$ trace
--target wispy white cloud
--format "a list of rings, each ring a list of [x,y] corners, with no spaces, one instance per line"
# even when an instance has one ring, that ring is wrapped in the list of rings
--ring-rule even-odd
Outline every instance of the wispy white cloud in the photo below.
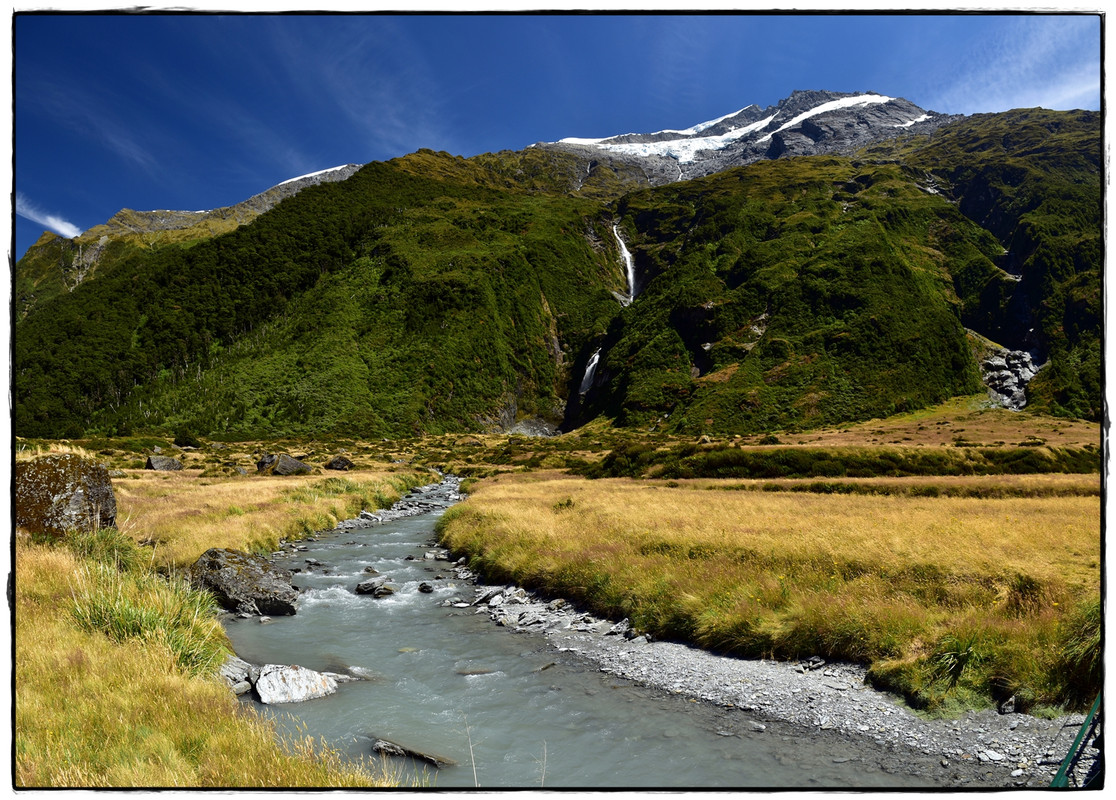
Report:
[[[93,139],[124,160],[138,166],[150,173],[158,168],[158,160],[138,139],[133,127],[115,118],[110,110],[120,105],[120,98],[85,86],[76,87],[39,81],[31,85],[22,93],[25,102],[37,106],[58,122]]]
[[[368,19],[357,18],[344,24],[309,27],[295,30],[288,25],[276,24],[271,27],[272,45],[277,54],[276,65],[285,69],[285,85],[329,115],[339,111],[359,133],[371,153],[406,153],[420,147],[448,147],[450,139],[443,113],[445,104],[442,82],[436,78],[423,44],[415,40],[408,28],[387,16]]]
[[[1037,15],[1015,17],[1008,21],[999,36],[982,41],[979,51],[971,53],[966,62],[956,65],[958,77],[939,90],[928,105],[936,110],[953,113],[995,112],[1016,108],[1039,106],[1052,109],[1099,108],[1101,67],[1099,19],[1091,16],[1050,16]]]
[[[20,216],[40,224],[66,238],[74,238],[82,233],[82,229],[62,217],[45,211],[40,208],[21,193],[17,192],[16,197],[16,213]]]

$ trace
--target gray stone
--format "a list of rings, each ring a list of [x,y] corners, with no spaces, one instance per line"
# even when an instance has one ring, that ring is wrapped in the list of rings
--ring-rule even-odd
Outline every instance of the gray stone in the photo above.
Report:
[[[60,535],[69,530],[91,530],[115,526],[117,505],[108,470],[97,462],[72,454],[48,456],[15,464],[15,491],[16,527],[32,532]]]
[[[345,471],[349,470],[354,466],[354,462],[342,455],[336,455],[324,464],[325,469],[341,471]]]
[[[273,565],[263,557],[229,549],[212,548],[201,555],[188,571],[188,578],[195,587],[211,592],[222,607],[232,611],[244,613],[280,615],[294,615],[297,591],[291,584],[291,573]]]
[[[264,455],[257,464],[258,473],[285,476],[297,474],[308,474],[313,472],[313,467],[286,454],[274,455]]]
[[[294,665],[290,666],[267,664],[258,669],[254,685],[258,699],[264,704],[276,704],[298,702],[321,697],[331,694],[336,691],[337,681],[328,675]]]
[[[219,668],[219,674],[232,686],[243,681],[247,681],[252,665],[236,656],[231,654]]]
[[[403,746],[390,740],[376,738],[372,746],[372,751],[383,755],[398,757],[408,757],[428,763],[438,768],[446,766],[455,766],[457,762],[449,758]]]
[[[144,468],[148,470],[165,471],[178,471],[183,469],[183,463],[178,459],[168,456],[153,455],[148,457]]]

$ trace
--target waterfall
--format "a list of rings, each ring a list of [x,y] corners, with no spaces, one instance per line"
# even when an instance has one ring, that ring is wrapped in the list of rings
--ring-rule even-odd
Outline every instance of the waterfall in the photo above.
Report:
[[[600,357],[600,347],[591,355],[586,367],[585,372],[578,392],[583,395],[591,388],[593,380]]]
[[[633,301],[636,293],[635,286],[635,271],[633,258],[620,235],[618,229],[618,225],[614,224],[613,229],[614,235],[618,243],[623,261],[625,265],[628,282],[628,290],[626,302],[622,300],[622,305],[627,306]]]

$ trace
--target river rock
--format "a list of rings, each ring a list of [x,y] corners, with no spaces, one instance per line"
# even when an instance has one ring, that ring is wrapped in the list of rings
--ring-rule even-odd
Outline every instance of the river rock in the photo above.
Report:
[[[297,591],[291,584],[291,573],[275,566],[262,557],[230,549],[210,548],[190,568],[188,574],[190,582],[197,587],[211,592],[222,607],[235,612],[259,614],[288,615],[294,614]]]
[[[354,590],[356,594],[366,595],[370,595],[376,598],[381,598],[389,595],[394,594],[396,588],[387,584],[388,577],[380,576],[359,582]]]
[[[102,464],[73,454],[59,454],[15,464],[15,488],[16,526],[34,533],[44,533],[58,536],[69,530],[91,530],[115,526],[116,501],[108,471]]]
[[[260,703],[273,704],[299,702],[332,694],[337,688],[337,680],[327,675],[295,665],[288,666],[273,664],[267,664],[259,668],[254,681],[254,687]]]
[[[324,468],[329,470],[346,471],[350,470],[355,465],[352,461],[346,457],[341,455],[336,455],[324,464]]]
[[[286,454],[272,455],[274,454],[266,454],[257,463],[257,471],[262,474],[270,474],[284,476],[299,474],[308,474],[313,471],[313,467]]]
[[[173,457],[167,456],[153,455],[148,457],[144,468],[148,470],[165,471],[178,471],[183,469],[183,463],[179,460]]]
[[[372,745],[372,751],[383,755],[399,757],[408,757],[428,763],[438,768],[449,766],[456,766],[457,762],[449,758],[403,746],[389,740],[377,738]]]

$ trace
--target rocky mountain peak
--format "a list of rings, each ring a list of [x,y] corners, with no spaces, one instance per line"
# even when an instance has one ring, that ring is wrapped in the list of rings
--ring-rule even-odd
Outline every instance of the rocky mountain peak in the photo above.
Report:
[[[905,99],[889,97],[872,92],[848,93],[798,89],[775,106],[763,109],[753,104],[719,118],[681,130],[663,130],[645,134],[631,133],[597,139],[573,138],[535,145],[573,152],[590,160],[605,156],[614,160],[640,164],[653,185],[701,176],[764,159],[831,153],[848,153],[872,143],[909,133],[927,133],[957,117],[926,111]]]

